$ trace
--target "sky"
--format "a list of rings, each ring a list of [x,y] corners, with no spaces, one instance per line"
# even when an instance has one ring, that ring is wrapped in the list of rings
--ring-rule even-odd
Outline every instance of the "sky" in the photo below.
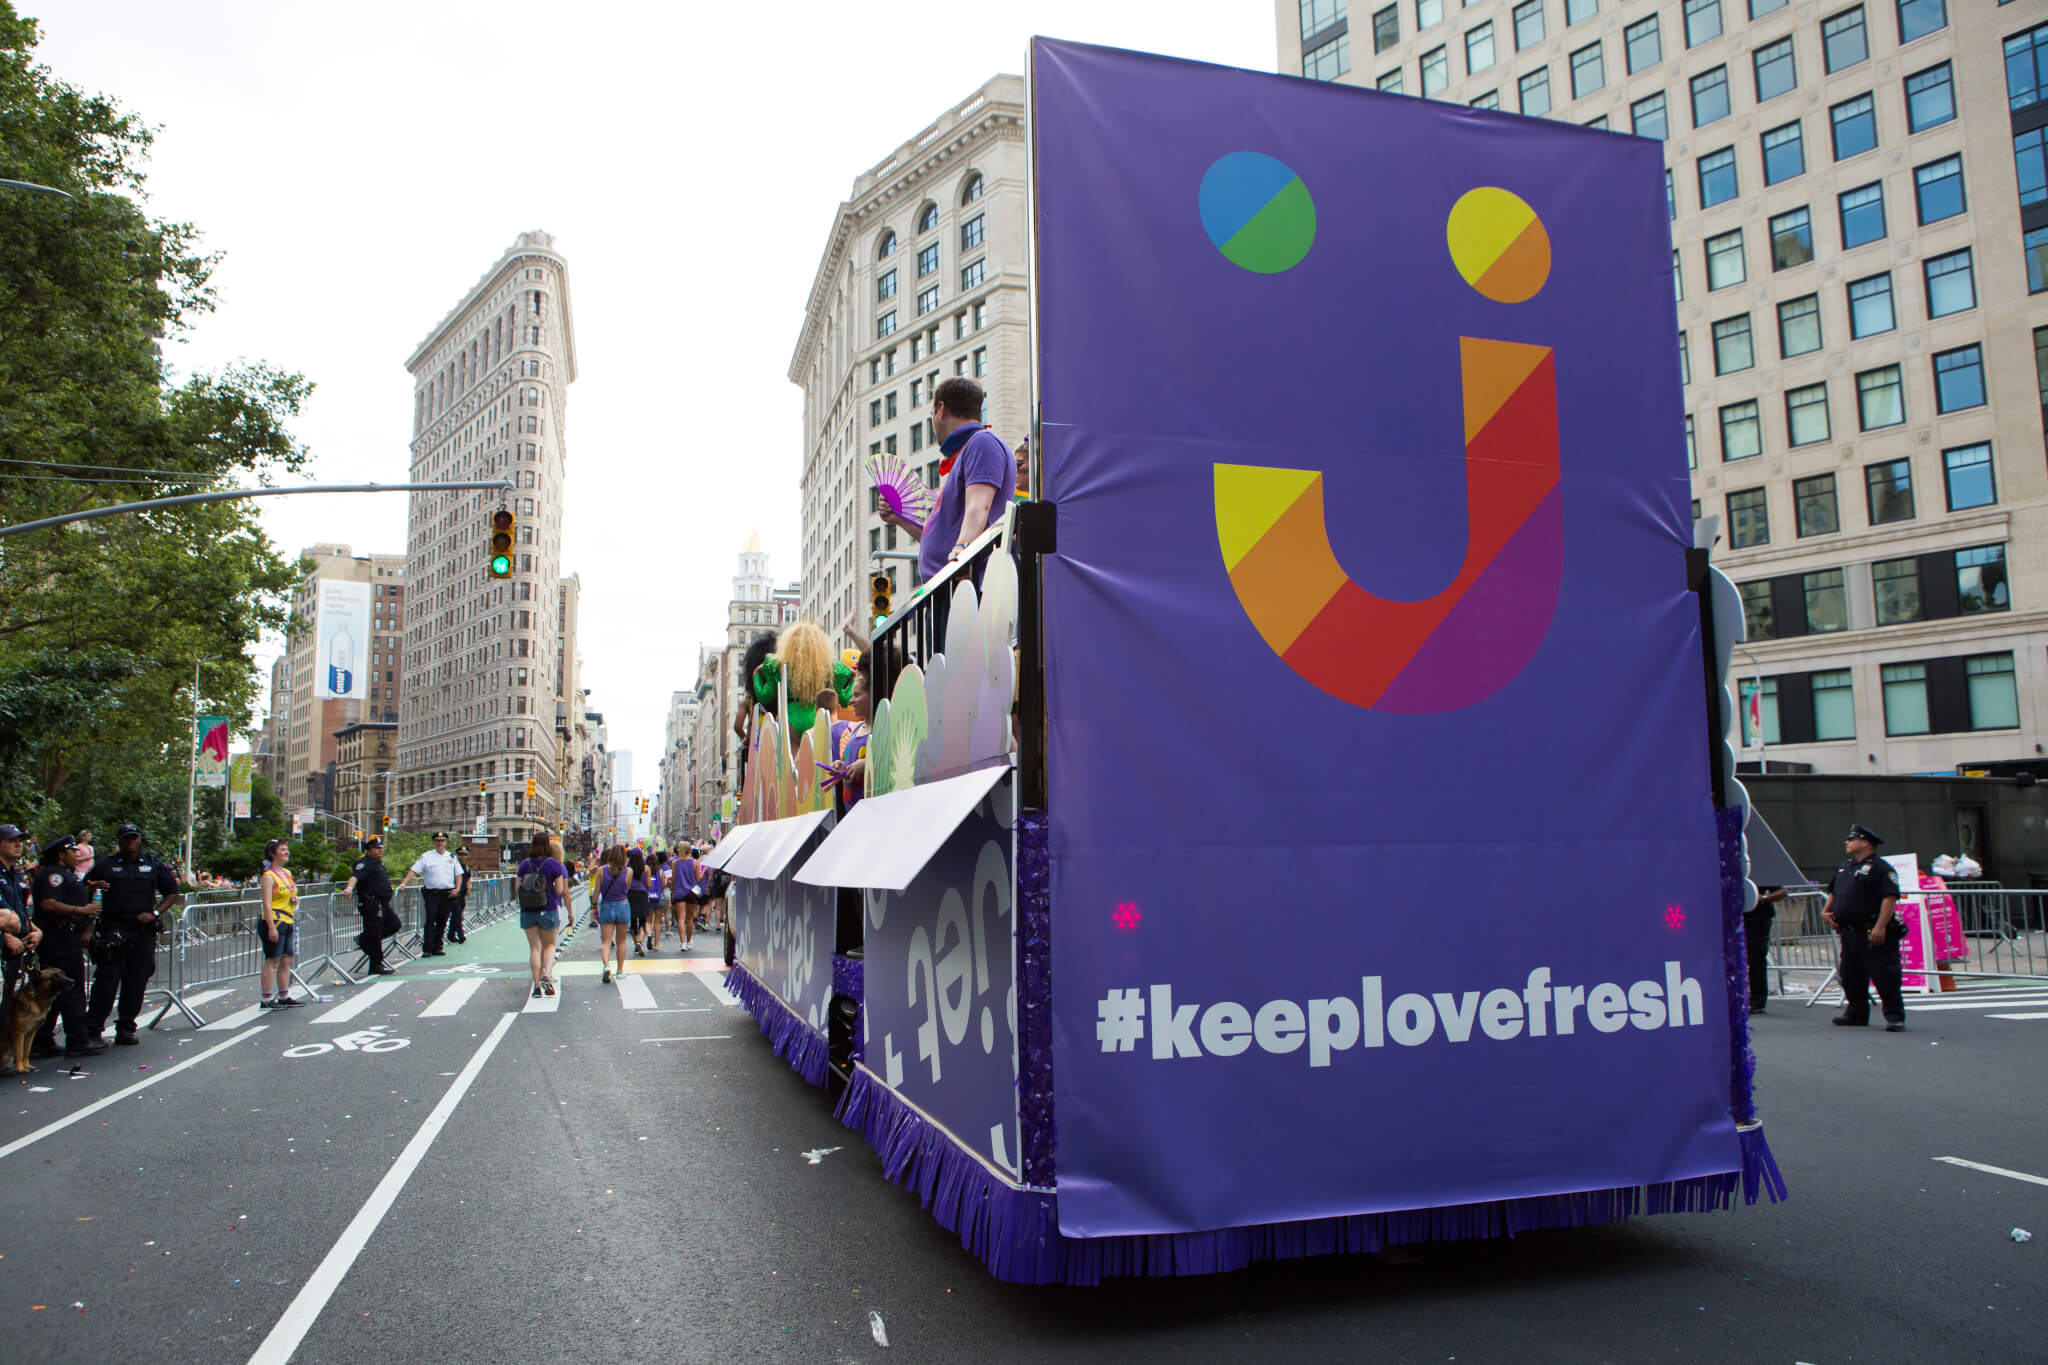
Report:
[[[1038,0],[1025,4],[652,4],[362,0],[347,6],[233,0],[16,0],[43,28],[39,58],[67,83],[110,96],[160,130],[148,168],[150,212],[197,225],[204,250],[220,253],[217,308],[168,354],[181,375],[254,359],[306,375],[317,387],[293,430],[310,451],[312,482],[399,482],[407,476],[413,393],[404,360],[524,230],[548,230],[569,264],[578,376],[568,393],[563,571],[582,577],[581,676],[616,748],[634,752],[645,775],[661,751],[670,692],[695,684],[698,645],[722,642],[729,585],[742,544],[757,529],[779,582],[800,571],[801,391],[786,378],[809,290],[838,207],[857,176],[998,72],[1024,74],[1034,33],[1271,71],[1278,46],[1273,0]],[[338,540],[360,553],[404,551],[405,494],[262,500],[262,521],[283,553]],[[277,642],[258,654],[266,677]]]

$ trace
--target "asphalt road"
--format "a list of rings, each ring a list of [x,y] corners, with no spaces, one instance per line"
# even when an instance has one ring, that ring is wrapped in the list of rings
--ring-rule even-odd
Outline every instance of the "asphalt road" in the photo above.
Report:
[[[1944,1155],[2048,1178],[2048,1020],[1998,1020],[1993,1013],[2048,1013],[2048,1004],[1915,1011],[1905,1035],[1831,1029],[1826,1010],[1778,1006],[1758,1023],[1761,1091],[1770,1139],[1793,1193],[1785,1205],[1267,1266],[1226,1276],[1055,1290],[998,1285],[905,1195],[882,1182],[876,1158],[771,1052],[748,1016],[724,1003],[706,948],[687,961],[670,945],[622,990],[596,978],[593,934],[578,936],[554,1012],[530,1013],[515,930],[499,925],[448,959],[415,966],[351,1019],[323,1021],[332,1004],[225,1029],[166,1028],[73,1078],[55,1064],[5,1091],[0,1127],[0,1360],[44,1362],[276,1360],[437,1362],[575,1359],[593,1361],[1575,1361],[2040,1361],[2048,1357],[2048,1186],[1935,1161]],[[202,1007],[216,1021],[250,1001],[229,995]],[[9,1145],[81,1112],[83,1118],[24,1145]],[[890,1347],[874,1342],[869,1312],[882,1314]]]

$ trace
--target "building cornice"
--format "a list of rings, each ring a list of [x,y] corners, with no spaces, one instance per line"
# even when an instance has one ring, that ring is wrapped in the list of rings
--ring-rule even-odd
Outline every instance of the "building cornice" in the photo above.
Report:
[[[573,318],[568,264],[565,257],[553,249],[553,238],[544,231],[521,233],[518,239],[426,336],[406,362],[407,371],[416,373],[430,351],[443,340],[457,322],[507,278],[507,272],[529,261],[543,261],[554,264],[560,272],[560,323],[562,339],[561,358],[567,370],[566,384],[574,382],[576,371]]]

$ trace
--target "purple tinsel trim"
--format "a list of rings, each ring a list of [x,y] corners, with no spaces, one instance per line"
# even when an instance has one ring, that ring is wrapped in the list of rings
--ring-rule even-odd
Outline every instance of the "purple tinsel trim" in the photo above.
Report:
[[[1012,1185],[991,1171],[863,1067],[856,1067],[836,1115],[875,1147],[890,1182],[916,1192],[923,1206],[999,1279],[1016,1283],[1092,1285],[1113,1277],[1195,1275],[1237,1270],[1255,1262],[1324,1254],[1369,1252],[1406,1243],[1516,1235],[1538,1229],[1591,1226],[1649,1213],[1706,1211],[1731,1208],[1740,1190],[1753,1202],[1758,1181],[1767,1179],[1775,1203],[1784,1189],[1759,1128],[1743,1130],[1744,1170],[1648,1186],[1180,1234],[1076,1239],[1059,1234],[1056,1195]]]
[[[1022,814],[1017,827],[1018,938],[1019,942],[1018,987],[1020,1118],[1023,1174],[1026,1184],[1049,1187],[1056,1181],[1051,1008],[1051,919],[1048,815],[1041,810]]]
[[[833,960],[833,994],[847,996],[856,1002],[857,1008],[853,1028],[852,1058],[858,1060],[864,1056],[864,959],[835,954]]]
[[[741,964],[736,963],[727,971],[725,986],[754,1016],[770,1042],[775,1055],[784,1058],[800,1077],[812,1085],[824,1086],[829,1066],[829,1041],[823,1034],[813,1031],[800,1016],[757,979]]]
[[[1760,1186],[1768,1193],[1772,1204],[1789,1198],[1788,1188],[1769,1148],[1760,1123],[1741,1127],[1739,1133],[1743,1162],[1743,1195],[1746,1203],[1755,1204]]]
[[[1730,1114],[1739,1125],[1755,1121],[1754,1089],[1756,1061],[1750,1040],[1748,1009],[1749,995],[1748,967],[1743,910],[1748,885],[1743,860],[1742,830],[1745,811],[1737,808],[1716,811],[1724,953],[1724,973],[1730,1037]]]

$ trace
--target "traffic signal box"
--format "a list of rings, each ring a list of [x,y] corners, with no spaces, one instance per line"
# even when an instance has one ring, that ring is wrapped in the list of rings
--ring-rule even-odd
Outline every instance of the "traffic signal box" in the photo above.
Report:
[[[491,516],[489,574],[495,578],[507,578],[513,573],[513,558],[516,535],[516,517],[509,507],[500,507]]]
[[[529,776],[526,782],[526,796],[529,801],[535,799],[537,790],[537,785],[535,777]]]
[[[871,600],[872,610],[878,626],[892,614],[892,585],[887,573],[878,571],[871,575]]]

